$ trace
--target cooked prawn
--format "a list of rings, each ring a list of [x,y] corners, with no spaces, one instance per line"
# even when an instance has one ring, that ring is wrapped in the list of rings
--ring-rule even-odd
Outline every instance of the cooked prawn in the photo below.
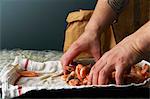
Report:
[[[39,74],[33,71],[20,71],[22,72],[17,72],[23,77],[35,77],[39,76]]]
[[[69,85],[74,86],[79,86],[80,84],[80,83],[79,79],[71,79],[68,83]]]
[[[75,72],[77,76],[77,77],[81,82],[82,80],[82,78],[80,74],[80,71],[83,66],[82,64],[78,64],[76,67]]]
[[[68,82],[75,77],[75,71],[73,71],[67,76],[66,81],[67,82]]]

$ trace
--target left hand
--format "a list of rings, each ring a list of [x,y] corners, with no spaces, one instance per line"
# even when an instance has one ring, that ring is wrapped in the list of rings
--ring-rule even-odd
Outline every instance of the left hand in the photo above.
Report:
[[[96,63],[92,68],[89,75],[88,84],[91,85],[103,85],[108,84],[109,81],[109,77],[115,69],[116,72],[115,77],[116,84],[118,85],[122,84],[123,79],[123,75],[126,71],[130,70],[131,66],[136,63],[142,60],[142,54],[136,45],[136,42],[135,44],[134,40],[136,36],[130,36],[128,37],[127,37],[112,49],[104,54]]]

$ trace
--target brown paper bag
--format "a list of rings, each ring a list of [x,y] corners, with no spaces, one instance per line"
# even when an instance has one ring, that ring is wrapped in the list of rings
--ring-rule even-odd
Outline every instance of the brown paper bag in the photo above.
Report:
[[[69,13],[69,14],[66,21],[67,21],[68,24],[67,27],[65,34],[64,50],[64,52],[66,52],[72,43],[78,39],[80,35],[84,32],[84,29],[88,22],[90,18],[93,13],[93,10],[79,10],[81,11],[77,11]],[[105,30],[105,31],[103,34],[102,32],[100,37],[101,47],[101,52],[103,53],[111,49],[112,47],[116,45],[116,44],[112,28],[111,26],[109,29]],[[85,59],[92,58],[92,55],[91,54],[86,52],[82,52],[77,58],[78,59],[83,59],[83,58]]]

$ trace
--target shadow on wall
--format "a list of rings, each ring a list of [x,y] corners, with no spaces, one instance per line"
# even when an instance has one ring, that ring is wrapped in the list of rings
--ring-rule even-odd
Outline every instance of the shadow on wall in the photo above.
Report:
[[[66,27],[66,23],[65,19],[66,19],[68,13],[71,11],[82,9],[94,9],[96,2],[96,0],[1,0],[0,2],[2,11],[0,15],[1,19],[1,23],[0,21],[1,27],[1,49],[12,49],[17,48],[26,49],[47,50],[62,50],[63,46],[64,32]]]

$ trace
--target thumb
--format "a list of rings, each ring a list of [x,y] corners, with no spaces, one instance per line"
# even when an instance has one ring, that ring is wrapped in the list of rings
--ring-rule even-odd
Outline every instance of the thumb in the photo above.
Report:
[[[73,43],[68,50],[61,58],[61,62],[63,66],[65,66],[69,65],[72,60],[77,56],[79,55],[81,51],[80,44],[76,43]]]

